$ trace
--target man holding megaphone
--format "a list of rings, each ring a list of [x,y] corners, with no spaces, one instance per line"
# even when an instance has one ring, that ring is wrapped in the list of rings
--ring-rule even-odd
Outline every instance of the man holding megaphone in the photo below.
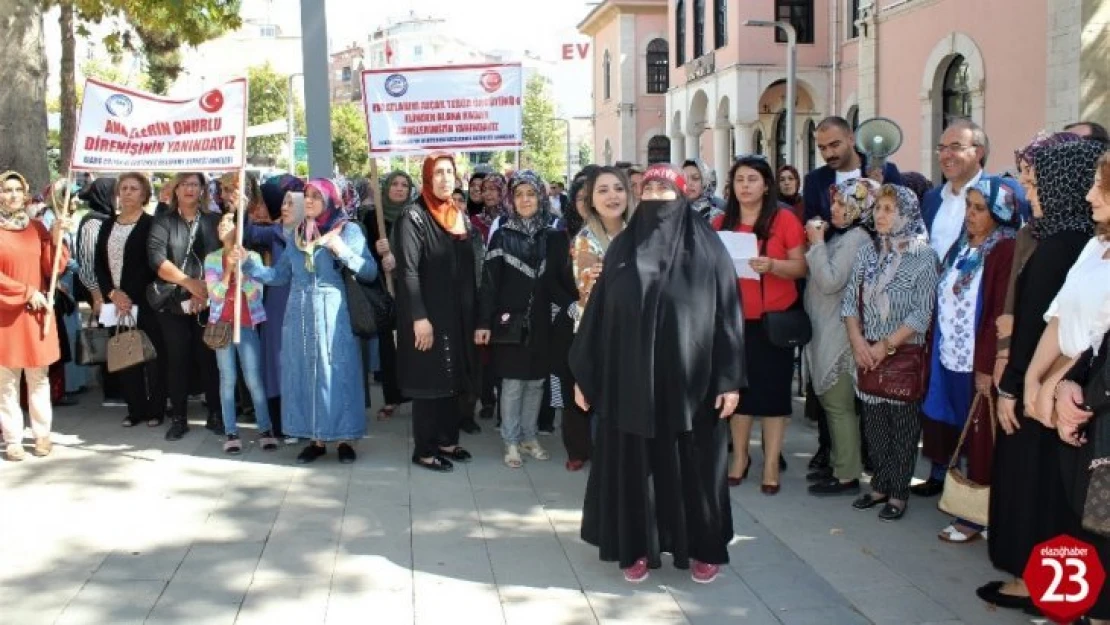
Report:
[[[879,166],[870,168],[868,156],[857,149],[855,133],[847,121],[843,117],[831,116],[821,121],[816,128],[816,143],[825,164],[809,173],[804,179],[803,196],[807,221],[817,218],[829,223],[831,202],[829,188],[835,184],[856,178],[869,177],[881,183],[902,184],[902,177],[896,165],[888,160]]]

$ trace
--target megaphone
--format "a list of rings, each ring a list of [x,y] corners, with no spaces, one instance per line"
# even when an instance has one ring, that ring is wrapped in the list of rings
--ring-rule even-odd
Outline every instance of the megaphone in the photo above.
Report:
[[[875,117],[861,123],[855,133],[857,149],[868,157],[868,169],[877,169],[882,170],[886,163],[887,159],[899,149],[903,141],[903,134],[899,125],[889,118],[881,117]],[[868,172],[860,172],[866,176]]]

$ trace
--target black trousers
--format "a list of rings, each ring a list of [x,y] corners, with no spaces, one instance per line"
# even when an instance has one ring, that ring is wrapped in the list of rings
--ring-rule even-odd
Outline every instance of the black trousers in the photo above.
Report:
[[[379,333],[378,338],[379,359],[381,372],[383,396],[385,404],[395,406],[406,401],[397,383],[397,373],[396,369],[397,351],[393,331]]]
[[[444,398],[424,399],[412,399],[412,411],[414,447],[413,459],[428,458],[438,455],[440,447],[450,447],[458,444],[460,412],[458,395]]]
[[[572,403],[562,409],[563,420],[562,425],[562,437],[568,456],[569,460],[589,461],[591,457],[592,444],[591,429],[591,415],[583,411]]]
[[[268,397],[268,410],[271,420],[273,434],[279,438],[284,436],[281,417],[281,396]]]
[[[544,393],[539,413],[537,426],[539,430],[551,432],[554,428],[555,410],[551,405],[552,402],[550,377],[546,377],[544,383]]]
[[[170,413],[172,419],[187,419],[187,404],[192,381],[199,381],[206,397],[208,414],[221,415],[221,407],[219,391],[219,376],[214,352],[203,343],[203,323],[207,315],[198,317],[159,312],[158,316],[168,357],[166,385],[171,406]]]
[[[163,337],[162,328],[156,313],[146,308],[140,308],[136,324],[150,339],[158,355],[156,359],[141,366],[133,367],[111,374],[118,382],[120,390],[127,404],[129,416],[136,419],[162,418],[166,411],[166,397],[167,371],[170,360]]]

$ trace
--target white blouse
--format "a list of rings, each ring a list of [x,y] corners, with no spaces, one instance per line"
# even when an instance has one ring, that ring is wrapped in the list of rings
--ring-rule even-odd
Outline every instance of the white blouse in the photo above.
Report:
[[[1045,321],[1049,322],[1054,317],[1058,317],[1059,335],[1059,345],[1062,353],[1069,358],[1075,358],[1088,349],[1093,349],[1096,356],[1104,336],[1110,328],[1110,260],[1102,258],[1110,248],[1110,243],[1096,236],[1090,240],[1068,273],[1066,280],[1045,315]]]

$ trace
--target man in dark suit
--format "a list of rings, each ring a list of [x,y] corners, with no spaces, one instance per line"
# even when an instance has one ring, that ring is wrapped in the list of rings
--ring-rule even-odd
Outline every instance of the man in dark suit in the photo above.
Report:
[[[803,190],[806,220],[819,217],[826,222],[830,221],[831,198],[829,192],[830,187],[841,181],[867,176],[884,183],[902,184],[901,172],[893,162],[887,161],[881,171],[869,169],[866,155],[856,149],[854,132],[844,117],[830,116],[821,121],[816,128],[816,143],[825,164],[805,176]]]

